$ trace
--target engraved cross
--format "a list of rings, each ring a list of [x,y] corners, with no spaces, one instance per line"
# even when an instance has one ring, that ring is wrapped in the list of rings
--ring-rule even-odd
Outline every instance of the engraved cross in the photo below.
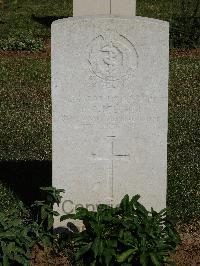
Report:
[[[125,154],[119,153],[121,154],[117,154],[114,152],[114,148],[115,140],[116,136],[106,136],[111,139],[111,145],[110,152],[106,158],[104,157],[100,157],[95,153],[92,154],[94,160],[99,161],[110,161],[110,169],[109,180],[109,184],[110,196],[112,200],[114,196],[114,162],[117,161],[129,161],[130,159],[130,154]]]

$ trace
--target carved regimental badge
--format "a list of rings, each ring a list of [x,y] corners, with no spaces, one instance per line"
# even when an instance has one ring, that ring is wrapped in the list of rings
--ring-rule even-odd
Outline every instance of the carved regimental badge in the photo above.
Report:
[[[120,79],[125,76],[134,73],[138,65],[138,55],[136,50],[134,46],[127,38],[122,35],[108,31],[105,33],[100,35],[93,39],[89,46],[89,60],[90,70],[98,77],[105,80],[112,81]]]

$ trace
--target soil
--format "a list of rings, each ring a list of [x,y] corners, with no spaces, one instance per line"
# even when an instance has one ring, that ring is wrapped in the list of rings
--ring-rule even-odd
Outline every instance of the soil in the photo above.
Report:
[[[184,50],[178,50],[176,49],[170,50],[170,58],[184,57],[199,58],[200,58],[200,48],[196,48],[198,49]]]
[[[70,259],[65,255],[61,253],[59,254],[55,254],[55,250],[54,252],[51,248],[45,249],[39,246],[35,246],[33,249],[32,254],[31,266],[48,266],[52,265],[57,266],[71,266]]]
[[[181,244],[178,248],[175,254],[171,256],[173,261],[175,261],[177,266],[200,266],[200,220],[196,221],[195,221],[191,224],[179,225],[177,226],[177,230],[179,231],[181,238]]]
[[[51,53],[51,41],[50,39],[46,39],[45,41],[44,39],[44,49],[41,51],[35,51],[37,52],[31,51],[6,51],[0,50],[0,57],[19,57],[19,58],[23,57],[36,58],[34,59],[46,58],[50,57]]]

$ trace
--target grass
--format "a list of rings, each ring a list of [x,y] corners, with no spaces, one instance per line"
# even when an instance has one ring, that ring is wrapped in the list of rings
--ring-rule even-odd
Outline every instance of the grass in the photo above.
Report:
[[[170,48],[193,48],[200,47],[200,4],[199,0],[140,0],[137,3],[137,15],[155,18],[168,21],[170,24]]]
[[[46,175],[50,168],[36,161],[51,160],[51,108],[50,85],[50,60],[25,58],[0,57],[0,112],[0,148],[1,152],[0,157],[0,175],[1,179],[0,186],[0,209],[4,211],[14,208],[19,207],[20,199],[26,202],[34,198],[37,194],[37,186],[51,183],[51,181],[46,182]],[[22,163],[29,160],[29,163]]]
[[[43,185],[48,178],[45,172],[50,172],[51,148],[51,106],[50,83],[50,58],[16,57],[0,57],[0,115],[0,161],[4,163],[0,168],[1,180],[7,181],[9,187],[0,181],[0,208],[7,211],[10,206],[16,207],[19,203],[13,189],[20,195],[20,200],[29,197],[30,189],[35,195],[37,190],[35,183]],[[168,205],[176,218],[180,220],[191,219],[200,215],[200,185],[199,181],[200,177],[200,147],[199,143],[200,135],[199,129],[200,83],[199,73],[200,65],[199,59],[179,58],[171,60],[170,66],[169,132],[168,159]],[[5,0],[5,9],[0,9],[0,40],[13,39],[18,40],[18,44],[26,36],[25,41],[50,38],[50,26],[52,21],[58,18],[72,16],[72,0],[19,0],[14,4],[9,0]],[[137,15],[161,19],[173,22],[174,18],[181,17],[191,17],[194,13],[194,8],[198,0],[138,0],[137,5]],[[185,37],[190,38],[194,33],[190,27],[186,30],[190,33]],[[16,189],[14,178],[20,181]],[[171,36],[177,37],[177,32],[172,32]],[[200,8],[196,13],[196,17],[200,16]],[[19,194],[20,188],[27,193]],[[188,5],[181,6],[181,1]],[[179,43],[183,41],[178,38]]]
[[[200,60],[192,58],[178,58],[171,61],[170,68],[169,115],[168,156],[168,205],[177,218],[181,220],[200,216],[200,137],[200,113],[199,109],[200,103],[200,77],[199,73],[200,65]]]
[[[31,45],[26,43],[30,43],[36,39],[50,38],[50,28],[51,22],[59,18],[72,16],[73,5],[72,0],[29,0],[17,0],[19,1],[4,0],[5,4],[4,9],[0,8],[0,38],[9,43],[4,45],[0,43],[0,46],[6,48],[7,46],[19,48],[21,43],[22,42],[30,48]],[[171,39],[178,39],[179,46],[180,44],[179,38],[186,38],[187,40],[193,38],[194,32],[191,35],[192,27],[196,26],[196,31],[199,32],[200,20],[191,21],[187,19],[193,16],[200,17],[200,7],[196,8],[199,0],[139,0],[137,3],[137,15],[161,19],[169,21],[172,23],[171,34]],[[173,19],[184,17],[184,21],[181,21],[181,28],[177,30],[177,22]],[[198,34],[195,37],[195,44],[199,43]],[[39,49],[40,45],[35,43],[33,49]],[[177,41],[170,41],[175,45]],[[174,24],[175,29],[172,28]],[[182,33],[183,30],[186,33]]]
[[[0,62],[1,67],[0,70],[0,108],[1,112],[0,123],[0,136],[1,134],[0,145],[1,149],[0,160],[47,160],[51,158],[51,109],[50,86],[50,60],[25,58],[11,58],[1,57]]]
[[[9,213],[12,205],[13,210],[15,207],[15,209],[18,208],[18,210],[21,203],[21,202],[15,193],[4,183],[0,182],[0,208],[1,212]]]
[[[0,97],[1,101],[0,108],[1,115],[0,120],[1,138],[0,143],[1,157],[1,161],[20,160],[38,161],[43,160],[51,160],[51,110],[50,87],[50,59],[0,57],[0,62],[1,66],[0,73]],[[170,67],[169,121],[168,156],[168,205],[177,219],[182,220],[191,219],[200,215],[200,202],[199,198],[200,184],[200,147],[199,143],[200,135],[200,116],[199,112],[200,100],[200,78],[199,74],[200,64],[200,60],[192,58],[177,58],[171,60]],[[35,171],[35,178],[38,177],[40,171]],[[26,185],[26,180],[22,183],[22,187]],[[5,193],[0,195],[0,197],[4,197]],[[44,175],[40,175],[40,179]]]
[[[137,2],[137,15],[141,16],[145,16],[154,18],[164,20],[171,22],[173,18],[185,16],[189,17],[194,15],[194,12],[197,6],[197,4],[198,0],[146,0],[140,0],[138,1]],[[197,9],[196,16],[200,16],[200,8]]]
[[[50,26],[52,21],[60,17],[66,16],[67,17],[72,14],[72,1],[56,0],[58,1],[51,0],[45,1],[47,0],[18,0],[17,4],[8,4],[4,9],[0,9],[0,34],[1,38],[7,38],[11,36],[17,36],[19,39],[25,35],[29,36],[33,38],[50,38]]]

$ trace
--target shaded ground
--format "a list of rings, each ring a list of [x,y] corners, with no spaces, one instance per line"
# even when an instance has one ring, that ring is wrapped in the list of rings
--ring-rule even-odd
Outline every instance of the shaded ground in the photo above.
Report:
[[[192,224],[188,225],[180,225],[178,226],[178,230],[180,233],[182,243],[179,247],[176,253],[172,257],[172,259],[176,262],[177,266],[199,266],[200,264],[200,221],[196,221]]]
[[[56,255],[51,249],[48,249],[44,250],[41,248],[37,246],[35,246],[33,250],[31,264],[31,266],[47,266],[52,265],[59,266],[63,265],[67,266],[71,266],[71,264],[69,258],[63,254]]]
[[[50,27],[52,22],[60,18],[67,17],[72,15],[72,0],[33,0],[19,0],[17,1],[5,1],[4,9],[0,7],[0,39],[6,39],[11,37],[15,37],[19,40],[25,37],[27,37],[31,39],[44,38],[50,37]]]

